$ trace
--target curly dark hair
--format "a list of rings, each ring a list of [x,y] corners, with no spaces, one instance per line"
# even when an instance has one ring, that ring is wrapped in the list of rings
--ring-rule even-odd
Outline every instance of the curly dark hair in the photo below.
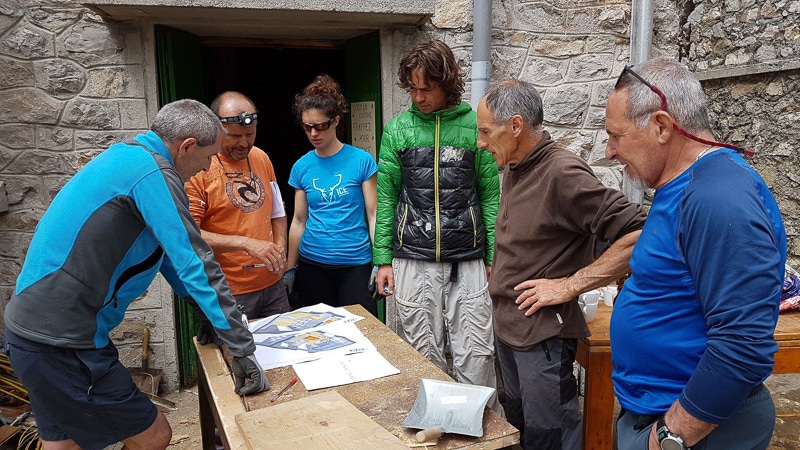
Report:
[[[304,88],[302,92],[296,95],[292,108],[297,120],[298,124],[302,121],[302,112],[312,109],[317,109],[330,118],[338,117],[343,117],[348,111],[348,103],[342,92],[339,84],[330,76],[326,74],[320,74],[309,85]]]
[[[432,40],[417,45],[401,60],[398,72],[398,86],[407,90],[411,88],[411,75],[414,70],[421,68],[427,81],[437,83],[445,93],[445,98],[448,108],[461,103],[461,96],[465,89],[465,84],[461,70],[450,47],[440,40]]]

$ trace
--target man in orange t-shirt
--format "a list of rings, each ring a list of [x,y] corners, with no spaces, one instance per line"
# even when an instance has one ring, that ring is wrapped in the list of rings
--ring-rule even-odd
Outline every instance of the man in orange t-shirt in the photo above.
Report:
[[[221,94],[211,103],[210,108],[222,121],[227,133],[222,139],[221,151],[212,157],[209,169],[198,173],[186,183],[185,188],[189,198],[191,214],[201,230],[202,236],[212,248],[241,310],[249,319],[253,319],[290,311],[287,294],[282,278],[285,268],[287,236],[287,220],[272,164],[266,153],[254,146],[258,114],[252,101],[241,93],[229,91]]]

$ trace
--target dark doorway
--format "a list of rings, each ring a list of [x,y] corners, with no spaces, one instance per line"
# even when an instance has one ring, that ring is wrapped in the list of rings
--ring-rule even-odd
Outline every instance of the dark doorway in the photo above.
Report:
[[[294,163],[312,147],[303,131],[297,124],[291,109],[295,96],[319,74],[326,73],[338,81],[346,90],[344,45],[340,48],[292,48],[215,46],[203,45],[203,54],[205,103],[210,104],[214,97],[224,91],[233,90],[241,92],[252,99],[259,111],[258,127],[255,145],[267,153],[273,163],[281,192],[287,208],[287,216],[290,222],[293,215],[294,191],[288,184],[289,174]],[[344,120],[339,130],[340,138],[344,140]]]

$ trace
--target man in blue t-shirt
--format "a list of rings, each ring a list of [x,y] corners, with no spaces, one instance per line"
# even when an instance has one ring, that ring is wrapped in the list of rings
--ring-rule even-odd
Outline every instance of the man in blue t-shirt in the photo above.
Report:
[[[763,381],[772,373],[777,345],[774,339],[786,257],[786,237],[778,206],[762,178],[738,155],[734,146],[715,142],[709,123],[705,97],[699,82],[684,66],[671,60],[659,59],[624,69],[607,103],[606,129],[609,136],[606,157],[626,164],[627,173],[655,190],[652,207],[631,258],[631,276],[618,297],[611,322],[611,338],[614,388],[623,411],[616,424],[619,449],[766,449],[774,428],[774,403]]]

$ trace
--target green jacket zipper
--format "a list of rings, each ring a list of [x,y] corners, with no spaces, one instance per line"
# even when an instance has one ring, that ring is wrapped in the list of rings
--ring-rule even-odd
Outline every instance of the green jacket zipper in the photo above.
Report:
[[[437,112],[436,116],[435,139],[434,172],[434,193],[435,215],[435,248],[436,262],[440,262],[441,250],[440,209],[439,173],[440,147],[440,116]]]

